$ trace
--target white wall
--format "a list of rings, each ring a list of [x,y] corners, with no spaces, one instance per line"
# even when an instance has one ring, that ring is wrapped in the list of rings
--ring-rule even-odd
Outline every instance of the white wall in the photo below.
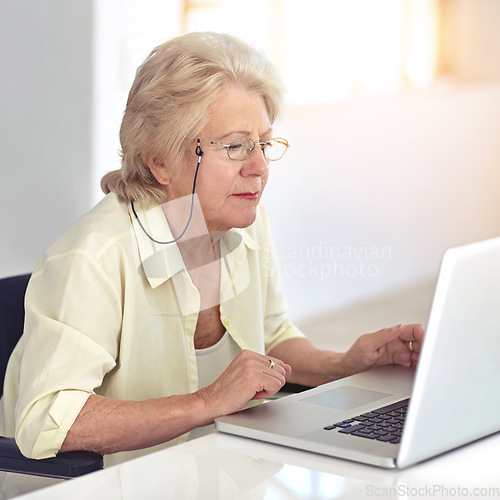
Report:
[[[440,2],[443,49],[441,67],[451,78],[430,90],[409,92],[394,96],[355,100],[337,105],[287,110],[280,128],[293,144],[282,165],[275,165],[265,201],[274,224],[275,238],[282,261],[282,271],[292,317],[302,320],[321,311],[338,309],[385,292],[394,291],[435,277],[443,252],[450,246],[500,235],[500,29],[500,0],[444,0]],[[322,47],[324,59],[328,61],[328,47]],[[311,91],[314,92],[314,78],[311,74]]]
[[[69,2],[65,0],[3,0],[0,5],[0,60],[2,65],[0,83],[0,165],[1,171],[0,276],[30,271],[43,250],[53,241],[62,230],[88,209],[90,203],[91,83],[89,76],[92,72],[89,48],[91,44],[91,4],[87,2]]]
[[[292,317],[301,319],[327,309],[339,308],[366,298],[433,277],[437,271],[442,253],[451,246],[500,234],[500,82],[469,85],[457,84],[383,98],[361,100],[315,108],[287,110],[279,129],[293,145],[283,160],[272,166],[271,177],[264,200],[273,225]]]

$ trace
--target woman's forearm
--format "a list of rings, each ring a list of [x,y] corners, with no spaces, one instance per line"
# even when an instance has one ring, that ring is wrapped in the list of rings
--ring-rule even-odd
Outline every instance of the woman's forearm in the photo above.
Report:
[[[292,375],[286,379],[291,382],[310,386],[314,386],[382,366],[393,364],[408,367],[416,367],[424,336],[424,328],[419,324],[400,325],[380,330],[376,332],[360,335],[345,353],[340,353],[317,349],[308,339],[302,338],[289,339],[277,345],[269,354],[282,360],[292,366]]]
[[[289,364],[292,368],[292,374],[287,378],[287,382],[299,384],[314,387],[343,377],[347,375],[344,371],[342,363],[344,354],[320,349],[316,348],[311,341],[305,338],[295,338],[286,340],[276,346],[268,355],[278,358]]]
[[[98,452],[102,455],[145,448],[169,441],[197,427],[213,423],[216,417],[239,411],[252,399],[261,399],[272,396],[282,387],[291,371],[290,367],[277,358],[273,360],[273,369],[270,365],[270,358],[244,349],[236,357],[216,381],[192,394],[179,395],[143,401],[124,401],[96,395],[90,396],[67,434],[60,451],[85,450]]]
[[[79,450],[93,451],[102,455],[145,448],[166,442],[179,436],[197,427],[213,422],[213,418],[207,414],[205,402],[198,393],[174,396],[143,401],[125,401],[94,395],[90,396],[69,431],[60,450],[61,452]]]

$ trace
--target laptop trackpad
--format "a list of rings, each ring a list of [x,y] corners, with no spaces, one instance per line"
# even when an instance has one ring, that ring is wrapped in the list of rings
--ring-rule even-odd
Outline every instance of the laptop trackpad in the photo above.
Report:
[[[301,399],[300,401],[334,408],[342,410],[349,410],[367,404],[372,403],[380,399],[385,398],[392,394],[388,394],[379,392],[350,386],[342,386],[323,393]]]

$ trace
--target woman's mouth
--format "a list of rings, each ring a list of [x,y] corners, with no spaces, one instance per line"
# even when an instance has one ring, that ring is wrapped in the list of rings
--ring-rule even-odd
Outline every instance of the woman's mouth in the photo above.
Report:
[[[259,197],[259,191],[255,191],[257,192],[250,192],[236,193],[231,196],[233,196],[239,199],[250,200],[257,200]]]

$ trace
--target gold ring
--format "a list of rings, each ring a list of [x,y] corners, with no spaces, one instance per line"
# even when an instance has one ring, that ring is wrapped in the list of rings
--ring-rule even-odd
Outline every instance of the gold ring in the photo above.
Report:
[[[269,368],[272,370],[274,368],[275,364],[273,360],[271,358]]]
[[[410,351],[413,351],[413,341],[409,341],[408,346]]]

